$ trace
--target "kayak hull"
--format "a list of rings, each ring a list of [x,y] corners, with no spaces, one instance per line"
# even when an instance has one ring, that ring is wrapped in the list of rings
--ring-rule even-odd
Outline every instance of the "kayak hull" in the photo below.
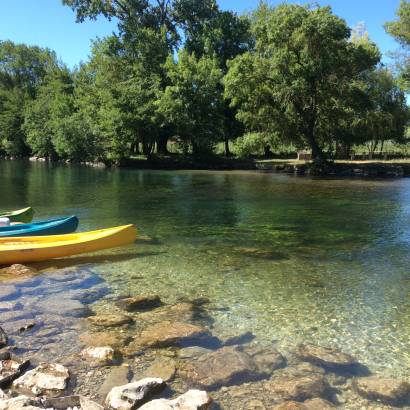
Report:
[[[34,215],[34,211],[32,207],[29,207],[14,211],[4,212],[0,211],[0,217],[6,217],[12,222],[30,223],[32,220]]]
[[[19,237],[13,238],[0,238],[0,265],[7,265],[17,263],[25,263],[43,261],[58,258],[66,257],[130,244],[135,241],[137,231],[133,224],[123,226],[87,232],[63,235]]]
[[[79,222],[77,216],[71,216],[69,217],[61,218],[53,220],[43,221],[27,224],[20,224],[4,227],[0,227],[0,237],[16,237],[29,236],[52,235],[58,235],[71,233],[76,231]]]

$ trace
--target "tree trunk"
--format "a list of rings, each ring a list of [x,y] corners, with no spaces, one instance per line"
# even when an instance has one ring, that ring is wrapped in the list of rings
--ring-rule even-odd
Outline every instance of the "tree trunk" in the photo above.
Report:
[[[143,150],[143,154],[147,156],[148,158],[151,155],[154,144],[151,142],[147,142],[143,141],[142,144]]]
[[[160,136],[162,137],[158,137],[156,141],[157,145],[157,153],[160,154],[165,155],[169,153],[167,149],[168,137]]]
[[[313,128],[310,128],[307,133],[306,137],[312,152],[312,157],[313,161],[323,161],[325,160],[325,156],[322,150],[316,140],[314,135],[314,131]]]
[[[231,156],[231,153],[229,147],[229,139],[227,138],[226,137],[224,141],[225,149],[225,156],[227,157]]]

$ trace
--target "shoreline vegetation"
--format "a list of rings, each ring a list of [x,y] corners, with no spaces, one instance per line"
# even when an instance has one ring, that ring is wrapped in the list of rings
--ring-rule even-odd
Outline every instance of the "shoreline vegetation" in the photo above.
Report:
[[[106,164],[102,162],[92,162],[50,161],[45,158],[33,157],[21,159],[4,158],[0,160],[14,160],[65,165],[79,165],[100,168],[113,167],[144,170],[193,170],[216,171],[255,171],[272,172],[298,176],[315,176],[341,178],[394,178],[410,176],[410,159],[376,160],[360,160],[356,161],[342,160],[331,162],[326,162],[320,165],[314,162],[294,159],[251,159],[227,158],[216,156],[201,159],[179,155],[167,156],[154,156],[147,158],[131,158],[123,161],[115,166]]]
[[[239,15],[233,11],[221,9],[215,0],[129,1],[62,0],[62,4],[74,10],[78,23],[101,16],[118,22],[117,31],[111,35],[93,42],[89,60],[70,70],[51,50],[0,39],[0,155],[12,157],[35,157],[66,161],[132,165],[141,167],[150,163],[160,168],[206,167],[197,158],[209,158],[208,167],[233,167],[236,160],[211,158],[216,155],[235,156],[240,161],[260,156],[273,157],[280,152],[308,151],[315,165],[306,167],[315,171],[341,168],[327,163],[333,159],[347,159],[361,150],[368,151],[370,156],[392,150],[408,156],[410,111],[405,97],[408,91],[407,58],[397,60],[397,67],[384,66],[381,52],[362,24],[352,28],[328,6],[285,4],[273,6],[263,2],[246,15]],[[407,19],[410,3],[402,1],[397,12],[398,19],[385,25],[386,31],[399,42],[406,57],[410,40]],[[148,156],[148,162],[139,162],[138,156]],[[170,160],[170,151],[182,157]]]

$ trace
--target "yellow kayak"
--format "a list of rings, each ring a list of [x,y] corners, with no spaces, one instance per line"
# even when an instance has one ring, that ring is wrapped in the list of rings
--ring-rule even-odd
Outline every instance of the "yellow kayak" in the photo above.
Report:
[[[60,235],[23,237],[4,238],[0,238],[0,265],[6,265],[16,263],[23,263],[40,261],[69,256],[111,248],[133,243],[135,241],[137,232],[134,225],[126,225],[117,227],[86,232]]]

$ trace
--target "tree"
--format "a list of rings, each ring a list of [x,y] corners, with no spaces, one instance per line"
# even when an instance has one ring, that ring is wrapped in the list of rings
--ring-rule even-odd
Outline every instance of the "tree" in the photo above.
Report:
[[[403,91],[399,87],[396,80],[388,69],[382,67],[369,73],[366,83],[366,93],[369,98],[370,104],[364,115],[352,124],[356,134],[357,142],[367,143],[370,153],[374,153],[378,146],[382,152],[385,141],[391,140],[399,143],[403,143],[405,138],[405,131],[410,118],[410,113],[406,103],[406,97]]]
[[[208,153],[212,150],[214,143],[220,139],[223,124],[222,123],[221,110],[222,100],[220,90],[220,85],[223,74],[219,67],[216,59],[205,56],[198,58],[184,50],[180,50],[177,61],[170,56],[166,65],[170,83],[167,87],[159,103],[159,111],[167,120],[175,125],[178,135],[187,143],[191,143],[194,155]]]
[[[37,88],[41,85],[48,73],[58,66],[56,55],[52,51],[33,46],[29,46],[22,44],[15,44],[10,41],[0,41],[0,149],[11,155],[26,155],[30,152],[26,142],[26,137],[22,127],[24,120],[24,114],[25,106],[36,97]]]
[[[74,100],[73,96],[74,88],[73,80],[71,74],[67,68],[63,67],[54,69],[51,73],[46,76],[43,83],[38,87],[36,99],[28,103],[25,109],[23,129],[27,137],[27,143],[34,154],[42,157],[46,157],[54,159],[57,157],[57,152],[62,153],[58,148],[60,145],[58,141],[61,134],[61,130],[62,122],[74,112]]]
[[[367,70],[372,69],[379,60],[380,55],[375,45],[369,47],[349,41],[350,31],[345,22],[333,14],[330,7],[287,5],[282,5],[272,8],[262,3],[253,17],[252,27],[256,40],[255,50],[244,54],[234,59],[225,78],[226,97],[231,99],[233,105],[239,108],[238,118],[242,120],[250,131],[278,134],[284,139],[292,142],[299,147],[308,146],[312,151],[313,159],[321,160],[325,158],[324,149],[332,141],[331,124],[337,127],[338,121],[344,118],[346,93],[350,93],[354,80]]]
[[[403,49],[403,53],[396,54],[399,67],[401,84],[406,90],[410,90],[410,57],[409,53],[410,41],[410,2],[406,0],[401,0],[399,7],[397,11],[398,20],[386,23],[385,25],[386,31],[396,39],[401,45]]]

